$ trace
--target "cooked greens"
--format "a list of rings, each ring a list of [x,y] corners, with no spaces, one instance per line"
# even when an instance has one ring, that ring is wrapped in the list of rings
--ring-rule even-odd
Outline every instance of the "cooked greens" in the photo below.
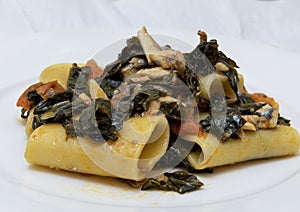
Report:
[[[181,121],[182,117],[184,117],[184,116],[182,113],[181,115],[179,103],[175,102],[162,102],[160,106],[160,111],[161,111],[165,114],[167,118],[172,119],[177,121]]]
[[[92,139],[96,141],[109,140],[109,139],[113,141],[117,140],[117,133],[115,128],[112,124],[111,105],[109,101],[101,98],[99,98],[92,101],[92,102],[81,114],[79,122],[80,122],[81,126],[79,129],[82,133],[83,134],[88,136]]]
[[[290,126],[290,120],[287,119],[279,115],[277,123],[279,125]]]
[[[183,194],[185,193],[194,191],[199,190],[203,187],[204,183],[203,183],[194,175],[192,175],[184,171],[176,171],[171,173],[167,172],[162,174],[156,178],[150,178],[140,181],[126,180],[122,180],[132,187],[136,188],[140,188],[142,190],[155,190],[172,191],[180,193],[178,194]]]
[[[30,109],[33,114],[32,128],[36,129],[44,124],[51,123],[60,123],[66,130],[68,136],[88,137],[95,142],[118,141],[118,131],[122,129],[123,123],[131,117],[164,114],[168,121],[171,129],[168,150],[155,165],[156,170],[167,167],[170,162],[176,163],[177,167],[184,168],[191,172],[211,172],[213,169],[196,170],[191,166],[186,157],[192,151],[202,151],[201,146],[189,141],[185,141],[177,131],[189,121],[194,124],[194,131],[214,134],[222,142],[226,142],[230,139],[238,139],[244,127],[253,131],[266,125],[258,125],[264,122],[274,127],[271,122],[275,119],[278,125],[290,125],[290,121],[278,115],[276,104],[272,105],[272,101],[259,101],[259,98],[267,98],[266,96],[253,98],[246,90],[239,90],[241,81],[235,68],[239,68],[235,61],[228,57],[218,49],[218,42],[214,39],[208,41],[205,32],[199,31],[200,43],[191,52],[185,53],[173,50],[171,46],[160,47],[155,41],[151,40],[146,49],[145,43],[135,36],[127,40],[126,45],[119,54],[116,60],[107,65],[95,76],[92,71],[92,65],[80,67],[75,63],[72,64],[67,81],[67,89],[62,88],[57,81],[46,83],[37,83],[28,88],[16,104],[23,107],[21,113],[22,118],[28,118]],[[151,178],[140,181],[127,180],[128,183],[143,190],[155,189],[183,193],[198,190],[204,185],[197,177],[184,171],[178,171],[171,173],[165,173],[155,178]],[[233,92],[236,98],[229,101],[223,94],[216,91],[209,94],[210,100],[204,95],[202,78],[212,75],[225,78]],[[93,97],[93,93],[90,89],[90,84],[92,77],[95,81],[97,86],[103,94],[103,98]],[[206,115],[196,120],[199,114]],[[216,69],[220,63],[223,69]],[[58,85],[58,90],[52,87]]]
[[[130,114],[141,114],[146,111],[147,111],[151,102],[158,99],[158,98],[162,96],[166,96],[166,93],[158,90],[153,89],[142,91],[136,95],[132,103],[131,102]]]
[[[230,70],[223,74],[227,76],[231,86],[238,97],[238,91],[237,87],[239,82],[235,68],[238,67],[234,61],[229,58],[222,52],[218,50],[217,40],[205,41],[199,44],[192,52],[184,54],[186,62],[186,67],[183,75],[170,71],[169,75],[164,76],[157,78],[149,75],[151,80],[139,81],[141,78],[138,77],[125,81],[128,76],[132,76],[142,69],[151,67],[147,62],[145,53],[137,37],[133,37],[127,40],[127,44],[118,56],[117,60],[106,66],[103,75],[95,79],[110,100],[119,94],[123,98],[117,98],[117,104],[111,105],[111,101],[97,100],[91,100],[88,83],[90,74],[90,68],[86,66],[80,67],[74,63],[71,68],[67,84],[67,91],[63,93],[59,93],[48,99],[44,99],[35,91],[29,92],[28,99],[35,105],[33,127],[35,129],[43,124],[56,122],[61,123],[65,126],[69,134],[76,135],[75,130],[78,135],[87,135],[96,141],[112,139],[110,140],[116,140],[116,130],[121,130],[123,122],[131,116],[137,115],[141,115],[149,109],[149,104],[153,101],[165,96],[171,96],[178,98],[189,95],[183,92],[178,83],[179,77],[191,92],[195,99],[200,112],[210,110],[210,103],[202,97],[201,84],[200,77],[215,72],[214,65],[218,62],[224,63]],[[221,127],[225,129],[223,135],[223,141],[229,138],[236,137],[236,133],[242,126],[244,122],[240,115],[236,111],[245,111],[247,107],[243,104],[241,108],[239,105],[230,106],[226,109],[231,112],[226,116],[226,122]],[[177,102],[161,102],[159,110],[165,114],[168,118],[180,121],[184,120],[185,116],[182,112],[187,111],[190,106]],[[201,121],[199,126],[203,127],[204,131],[209,132],[211,124],[216,122],[210,116]],[[72,120],[73,113],[80,114],[80,120]],[[80,98],[80,94],[84,94],[85,100],[90,101],[89,106]],[[99,112],[100,104],[106,105],[106,111]],[[99,120],[94,120],[91,117],[96,114],[99,116]],[[97,134],[96,130],[100,130],[103,136]],[[126,86],[120,86],[126,82]],[[168,50],[172,49],[169,45]],[[88,120],[92,120],[88,124]]]
[[[238,132],[245,123],[246,121],[242,118],[240,113],[236,110],[237,111],[230,112],[226,114],[226,116],[225,123],[224,121],[220,127],[219,123],[211,116],[209,116],[205,119],[200,121],[201,126],[205,132],[209,132],[212,128],[212,126],[218,126],[214,128],[213,127],[214,131],[212,133],[216,134],[218,138],[219,138],[224,142],[228,140],[230,138],[240,138],[237,134]]]
[[[182,194],[200,189],[204,184],[200,181],[198,179],[195,175],[188,174],[187,172],[181,171],[176,171],[172,173],[165,173],[160,176],[157,178],[151,178],[147,179],[145,183],[142,185],[141,189],[144,190],[154,189],[159,190],[170,191],[174,191],[179,193]]]
[[[83,93],[89,94],[88,85],[89,76],[90,72],[90,68],[86,66],[87,67],[78,67],[76,63],[74,63],[71,68],[70,71],[67,84],[68,88],[66,89],[70,92],[72,92],[76,95]]]
[[[115,128],[112,124],[111,104],[109,100],[99,98],[94,100],[90,99],[90,96],[88,84],[90,69],[89,67],[79,67],[74,63],[71,68],[67,86],[67,91],[55,95],[39,102],[34,109],[34,117],[32,125],[33,129],[35,129],[44,124],[49,123],[62,123],[69,136],[87,136],[97,142],[105,140],[111,140],[115,141],[117,138],[117,132]],[[79,120],[72,120],[75,115],[79,115]],[[84,95],[84,98],[79,96]],[[28,94],[31,95],[32,91]]]
[[[198,75],[203,76],[207,75],[216,71],[214,67],[218,62],[223,63],[229,70],[223,73],[228,79],[232,88],[235,93],[237,98],[239,98],[238,87],[239,81],[238,74],[235,68],[239,68],[236,62],[226,56],[223,52],[218,50],[218,46],[217,40],[213,39],[209,41],[204,40],[190,53],[184,54],[187,62],[187,75],[189,75],[191,71]],[[192,84],[197,84],[194,79]],[[196,85],[192,87],[200,87]]]

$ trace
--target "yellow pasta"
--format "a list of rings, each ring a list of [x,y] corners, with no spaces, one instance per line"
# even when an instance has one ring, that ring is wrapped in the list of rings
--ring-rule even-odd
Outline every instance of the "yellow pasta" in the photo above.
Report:
[[[250,160],[283,156],[297,154],[300,147],[300,138],[298,132],[294,128],[285,126],[279,126],[273,129],[261,129],[254,132],[248,131],[245,134],[241,139],[231,139],[225,142],[218,142],[217,138],[213,138],[207,139],[202,137],[190,138],[188,139],[195,139],[194,141],[202,148],[202,152],[192,152],[188,155],[187,159],[195,169],[201,169],[237,163]],[[215,139],[215,146],[205,144],[211,143]]]

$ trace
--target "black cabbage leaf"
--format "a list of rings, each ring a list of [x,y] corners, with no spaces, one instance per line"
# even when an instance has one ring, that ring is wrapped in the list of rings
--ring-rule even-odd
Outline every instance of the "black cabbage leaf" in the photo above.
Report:
[[[204,185],[195,175],[192,175],[184,171],[176,171],[172,173],[164,173],[159,179],[151,178],[147,179],[145,183],[143,184],[141,189],[144,190],[154,189],[161,190],[170,191],[174,191],[179,193],[182,194],[193,191],[198,190]]]

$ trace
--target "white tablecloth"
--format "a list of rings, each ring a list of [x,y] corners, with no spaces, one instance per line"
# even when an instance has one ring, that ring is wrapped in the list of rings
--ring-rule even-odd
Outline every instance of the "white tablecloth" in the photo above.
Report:
[[[245,0],[241,1],[237,0],[192,0],[188,1],[182,0],[111,0],[0,0],[0,41],[9,38],[33,33],[80,29],[81,30],[88,28],[106,28],[129,27],[138,29],[145,24],[149,28],[154,27],[159,28],[184,29],[196,31],[199,29],[203,29],[209,34],[245,39],[264,43],[295,52],[300,53],[300,1],[296,0]]]

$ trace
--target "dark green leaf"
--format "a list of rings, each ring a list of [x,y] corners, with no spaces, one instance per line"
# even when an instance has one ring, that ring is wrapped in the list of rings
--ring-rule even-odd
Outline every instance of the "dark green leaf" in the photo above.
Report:
[[[151,178],[147,179],[145,183],[143,184],[141,189],[143,190],[147,190],[151,189],[169,191],[174,191],[183,194],[187,192],[195,191],[200,189],[204,184],[200,181],[198,179],[196,176],[183,171],[176,171],[172,173],[165,173],[160,177],[156,179],[155,178]]]
[[[104,78],[101,82],[100,85],[103,90],[109,99],[111,99],[115,90],[119,87],[122,82],[122,81],[113,80],[113,79]]]
[[[230,138],[239,138],[237,134],[236,134],[239,130],[246,122],[241,116],[241,114],[237,111],[233,111],[231,112],[229,111],[226,116],[226,118],[224,122],[219,122],[219,120],[214,120],[211,115],[210,117],[209,115],[206,119],[200,121],[200,123],[199,123],[205,132],[210,132],[214,134],[224,142],[228,140]],[[213,129],[213,131],[210,130]]]
[[[166,96],[166,93],[158,90],[150,89],[151,90],[146,90],[142,91],[136,95],[133,101],[132,107],[131,110],[131,115],[136,114],[140,114],[148,110],[149,105],[151,101],[156,100],[160,97],[165,96]]]
[[[32,103],[31,106],[31,108],[35,106],[41,101],[44,99],[38,94],[36,90],[32,91],[30,91],[27,96],[29,102],[30,101]]]
[[[133,37],[127,40],[126,43],[127,44],[126,47],[123,48],[121,52],[118,56],[118,60],[126,61],[133,57],[137,56],[144,55],[144,52],[142,47],[140,43],[138,38],[134,36]]]
[[[238,73],[235,68],[234,68],[230,66],[226,63],[228,68],[229,68],[229,70],[223,73],[226,75],[226,76],[230,84],[230,85],[234,92],[238,100],[239,100],[239,92],[238,87],[239,89],[239,85],[240,79],[239,81]]]
[[[63,127],[65,128],[68,136],[74,136],[72,137],[80,136],[84,136],[81,129],[80,124],[80,122],[76,120],[68,119],[64,119],[62,122]]]
[[[239,97],[240,100],[240,104],[244,104],[255,103],[255,101],[248,95],[244,93],[241,93]]]
[[[73,91],[75,88],[76,83],[79,76],[81,72],[82,71],[80,67],[78,67],[76,63],[73,63],[71,68],[70,71],[68,78],[67,84],[67,88],[69,91]]]
[[[212,62],[216,59],[213,58],[217,52],[213,52],[215,51],[215,49],[204,52],[205,46],[206,44],[208,45],[209,43],[205,43],[205,45],[203,44],[198,45],[192,52],[184,54],[186,61],[186,68],[191,70],[193,72],[198,75],[207,75],[214,72],[215,70],[213,66],[215,64]],[[211,58],[213,61],[210,61]],[[208,55],[204,54],[207,53]],[[210,54],[210,55],[208,54],[209,52]],[[210,47],[206,48],[207,49]]]
[[[181,114],[180,111],[180,107],[177,102],[162,102],[160,107],[160,111],[162,111],[166,116],[166,117],[177,121],[181,121],[182,118],[184,121],[184,114]]]
[[[187,84],[191,91],[198,94],[197,87],[199,90],[199,85],[195,85],[199,80],[191,78],[191,71],[197,75],[206,75],[215,72],[214,66],[217,62],[221,62],[225,64],[230,70],[224,73],[227,77],[230,83],[230,85],[233,90],[238,98],[239,98],[238,90],[239,80],[237,71],[234,68],[239,66],[233,60],[229,58],[222,52],[218,50],[218,45],[217,40],[212,39],[208,42],[206,41],[200,44],[190,53],[185,54],[186,63],[187,69],[186,74],[189,79],[187,79]],[[190,80],[193,79],[193,82]]]
[[[236,105],[232,105],[228,106],[227,110],[231,112],[238,111],[239,111],[241,115],[260,115],[262,114],[257,114],[256,111],[261,108],[265,105],[266,105],[265,103],[255,102],[253,103],[249,103]]]
[[[21,118],[26,119],[28,118],[30,111],[23,108],[21,110]]]
[[[128,44],[123,48],[121,52],[118,56],[117,60],[109,64],[104,68],[104,72],[105,78],[111,79],[113,80],[120,81],[124,80],[124,77],[121,71],[122,67],[126,66],[129,62],[132,57],[136,57],[137,56],[141,57],[145,57],[145,55],[142,48],[140,43],[137,37],[133,37],[129,39],[128,39],[126,43]]]
[[[45,112],[50,110],[53,106],[54,105],[61,102],[66,101],[71,101],[71,100],[73,97],[73,93],[68,91],[62,93],[58,93],[51,97],[47,99],[40,101],[35,108],[34,113],[35,114],[40,114],[45,113]]]
[[[239,67],[235,61],[230,58],[229,58],[221,51],[219,51],[218,58],[219,61],[224,61],[230,66],[235,68],[239,68]]]
[[[193,148],[195,145],[195,143],[188,141],[185,140],[171,131],[170,133],[170,137],[167,151],[160,159],[155,165],[154,170],[159,170],[167,168],[172,168],[175,166],[179,165],[187,156]]]
[[[82,112],[79,122],[80,122],[81,128],[80,127],[81,134],[88,136],[92,139],[96,141],[101,141],[110,139],[114,141],[117,140],[117,133],[115,128],[112,124],[111,107],[110,101],[100,98],[95,100],[89,105],[89,107]]]
[[[279,125],[290,126],[290,120],[287,119],[281,116],[280,117],[280,113],[278,119],[277,124]]]
[[[67,83],[67,89],[69,92],[73,92],[76,97],[82,93],[84,93],[89,96],[90,96],[90,93],[88,83],[89,78],[91,69],[87,66],[82,67],[78,67],[76,63],[74,63],[70,71]]]

